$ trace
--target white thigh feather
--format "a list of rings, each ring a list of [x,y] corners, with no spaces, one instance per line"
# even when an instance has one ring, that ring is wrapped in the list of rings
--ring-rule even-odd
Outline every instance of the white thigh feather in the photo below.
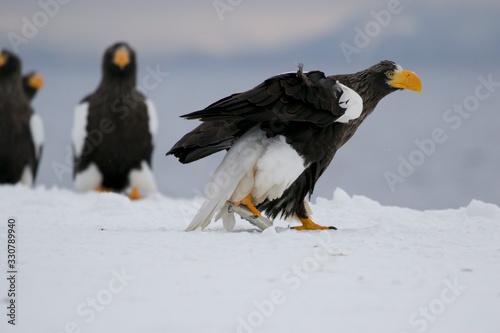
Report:
[[[262,145],[262,141],[265,137],[265,133],[256,127],[244,134],[229,150],[221,163],[212,176],[210,181],[207,185],[205,193],[207,197],[196,215],[185,231],[192,231],[199,227],[203,229],[209,225],[214,215],[223,208],[225,204],[232,196],[241,181],[246,182],[245,177],[247,174],[252,173],[257,162],[265,149]]]

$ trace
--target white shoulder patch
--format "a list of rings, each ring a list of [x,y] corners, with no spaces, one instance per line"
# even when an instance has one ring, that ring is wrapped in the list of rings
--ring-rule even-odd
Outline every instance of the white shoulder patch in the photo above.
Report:
[[[44,128],[43,123],[40,116],[36,114],[33,114],[30,119],[30,123],[29,124],[32,138],[35,149],[35,153],[36,159],[40,159],[41,148],[44,142]]]
[[[339,100],[339,106],[346,109],[345,113],[341,117],[336,120],[336,122],[348,123],[349,121],[357,118],[361,115],[363,107],[363,103],[362,99],[360,95],[350,88],[338,82],[337,83],[343,91],[343,93]]]
[[[88,111],[89,103],[85,102],[80,104],[75,108],[74,115],[74,120],[72,132],[72,142],[74,151],[76,156],[80,156],[82,152],[87,134],[86,130],[88,119]]]
[[[149,121],[149,130],[151,134],[153,139],[153,143],[154,143],[157,135],[159,125],[157,113],[154,103],[148,99],[147,98],[146,103]]]

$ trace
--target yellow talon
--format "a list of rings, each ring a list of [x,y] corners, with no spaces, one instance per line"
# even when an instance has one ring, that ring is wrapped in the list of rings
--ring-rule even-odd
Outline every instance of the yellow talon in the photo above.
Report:
[[[137,187],[133,187],[131,191],[128,195],[129,199],[134,200],[136,200],[144,198],[140,193]]]
[[[112,189],[105,188],[100,185],[98,185],[97,187],[96,185],[95,191],[100,192],[112,192]]]
[[[336,229],[335,227],[331,227],[323,226],[319,225],[314,222],[309,218],[304,218],[298,217],[300,221],[302,224],[302,226],[294,227],[293,228],[293,229],[298,230],[323,230]]]
[[[254,216],[259,217],[261,216],[261,212],[255,207],[251,200],[250,195],[249,193],[247,196],[240,201],[234,202],[235,205],[238,206],[242,204],[245,206],[251,211]]]

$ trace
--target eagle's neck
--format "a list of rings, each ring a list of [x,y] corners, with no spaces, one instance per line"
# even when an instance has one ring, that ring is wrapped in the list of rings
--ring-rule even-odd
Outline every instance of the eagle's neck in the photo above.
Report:
[[[99,89],[107,90],[113,89],[119,92],[129,91],[133,91],[136,86],[136,78],[135,74],[129,74],[121,76],[115,75],[111,75],[107,72],[103,77],[99,85]]]
[[[361,116],[357,119],[361,120],[361,121],[373,111],[381,99],[391,92],[390,90],[381,91],[381,89],[377,89],[373,82],[373,74],[369,70],[365,70],[353,74],[337,75],[331,77],[337,80],[341,83],[347,86],[357,92],[361,97],[363,101],[363,110]]]

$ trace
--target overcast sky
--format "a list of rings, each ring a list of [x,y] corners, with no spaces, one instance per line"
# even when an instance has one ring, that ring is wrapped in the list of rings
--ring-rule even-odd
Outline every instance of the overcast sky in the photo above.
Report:
[[[154,68],[167,73],[155,89],[139,88],[156,103],[160,120],[160,131],[153,158],[155,174],[161,191],[167,195],[189,197],[200,194],[211,172],[221,160],[220,154],[191,165],[181,165],[172,157],[165,157],[165,152],[184,134],[197,124],[179,119],[179,115],[200,109],[229,94],[248,89],[274,74],[295,69],[298,62],[303,62],[306,70],[319,69],[329,74],[349,73],[366,68],[383,59],[390,59],[419,74],[423,82],[422,94],[399,92],[385,98],[348,144],[337,154],[333,164],[318,183],[315,194],[329,198],[337,185],[351,194],[366,195],[382,203],[422,209],[455,207],[468,204],[472,198],[499,203],[500,175],[499,133],[500,113],[500,88],[483,101],[474,115],[465,119],[459,130],[449,129],[442,119],[445,112],[475,92],[479,76],[500,80],[500,1],[496,0],[399,0],[352,1],[318,0],[281,0],[111,1],[49,0],[29,1],[0,0],[0,47],[17,51],[23,59],[24,72],[34,69],[45,75],[46,85],[34,100],[34,108],[44,119],[47,135],[37,185],[72,187],[70,135],[74,108],[82,98],[93,91],[100,80],[101,60],[104,49],[118,40],[127,41],[137,50],[139,64],[138,85]],[[403,182],[391,189],[383,175],[387,171],[396,172],[401,159],[415,150],[415,140],[424,140],[436,128],[448,129],[448,140]],[[68,171],[61,175],[53,164],[64,165]]]
[[[356,27],[363,31],[367,28],[374,35],[366,49],[382,48],[388,41],[402,39],[425,42],[438,55],[448,49],[453,51],[457,57],[468,57],[479,49],[491,58],[499,49],[498,42],[500,2],[496,0],[438,0],[432,1],[386,0],[379,1],[285,0],[266,1],[262,0],[146,1],[102,1],[58,0],[67,4],[60,4],[55,0],[25,1],[3,0],[0,16],[1,43],[3,47],[12,46],[11,40],[23,55],[41,49],[75,55],[90,56],[117,40],[127,40],[139,50],[143,56],[201,54],[223,57],[276,52],[321,41],[330,42],[330,56],[342,54],[339,44],[344,42],[355,46]],[[387,10],[391,15],[387,20],[383,15],[379,25],[380,29],[369,23],[377,18],[372,14]],[[424,52],[418,44],[410,45],[404,44],[400,52]],[[20,45],[14,35],[27,37]],[[26,26],[33,23],[37,31],[33,33]]]

